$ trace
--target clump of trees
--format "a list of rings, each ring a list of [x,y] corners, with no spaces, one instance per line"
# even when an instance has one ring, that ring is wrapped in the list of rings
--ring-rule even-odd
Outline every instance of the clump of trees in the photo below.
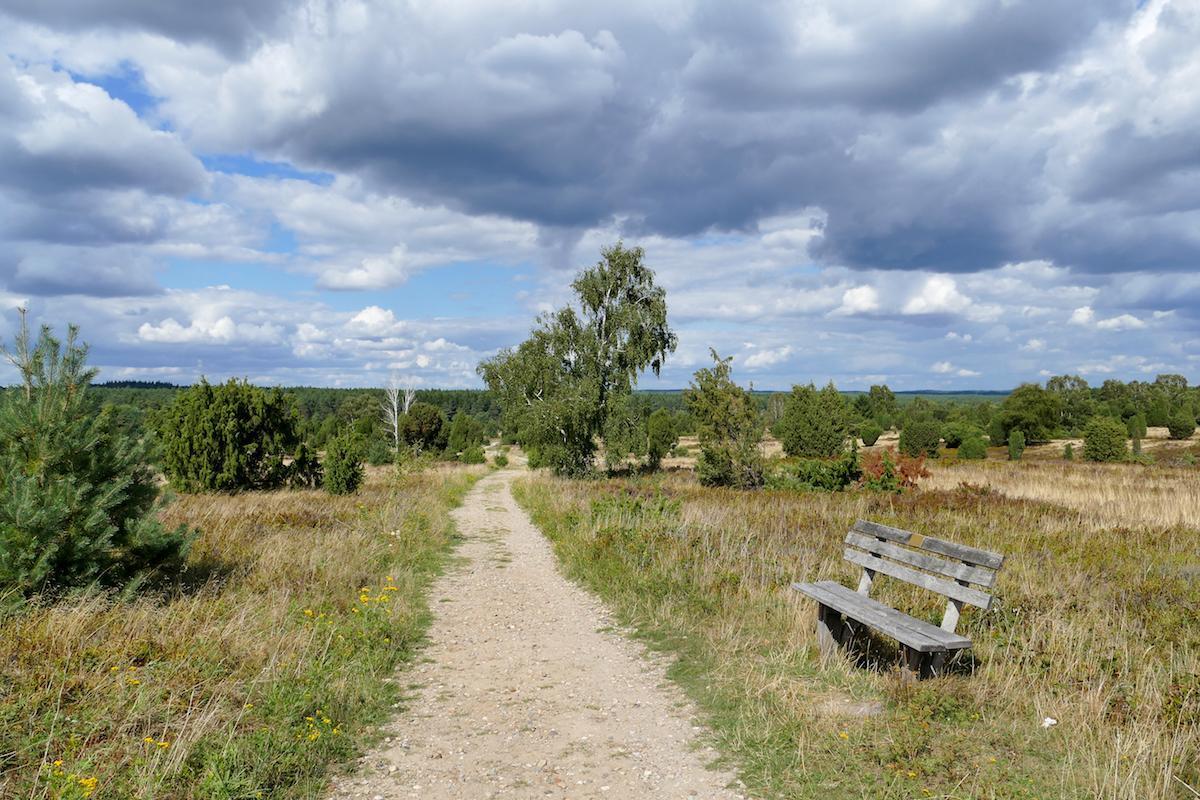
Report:
[[[514,349],[506,349],[479,366],[479,372],[502,406],[502,423],[528,449],[532,465],[546,464],[562,475],[584,475],[592,472],[598,440],[615,452],[628,447],[629,399],[640,373],[647,369],[658,375],[667,355],[675,350],[678,338],[668,325],[665,291],[655,284],[653,272],[644,262],[644,250],[617,245],[603,249],[601,260],[572,283],[577,304],[543,315],[527,340]]]
[[[690,413],[696,421],[701,452],[697,462],[697,475],[702,484],[712,486],[730,486],[738,488],[757,488],[765,482],[765,467],[759,446],[765,428],[750,392],[736,385],[731,378],[731,358],[722,358],[714,351],[710,351],[715,365],[697,371],[690,386],[684,393],[684,399]]]
[[[185,527],[166,529],[157,519],[160,495],[146,438],[126,434],[115,414],[101,409],[89,386],[96,373],[86,366],[88,347],[77,341],[78,329],[70,326],[64,343],[55,337],[49,327],[43,327],[36,341],[31,340],[24,311],[13,350],[4,352],[20,374],[21,384],[0,394],[0,587],[24,595],[60,591],[92,583],[120,586],[181,567],[193,536]]]

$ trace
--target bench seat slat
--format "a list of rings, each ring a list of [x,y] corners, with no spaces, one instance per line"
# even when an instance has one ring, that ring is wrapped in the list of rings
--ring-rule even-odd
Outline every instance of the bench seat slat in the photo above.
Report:
[[[990,607],[992,600],[991,596],[979,590],[921,572],[895,562],[885,560],[857,550],[846,548],[843,555],[846,560],[870,570],[888,575],[948,597],[986,610]]]
[[[874,537],[853,531],[846,535],[845,543],[873,553],[877,553],[890,559],[959,580],[965,580],[971,583],[990,588],[994,584],[996,572],[990,569],[970,565],[941,558],[901,546],[890,541],[881,541]]]
[[[859,520],[851,527],[854,531],[873,537],[882,538],[935,553],[972,564],[997,570],[1002,566],[1004,557],[996,553],[932,537],[925,536],[889,526],[864,520]]]
[[[900,612],[833,581],[823,581],[816,583],[793,583],[792,588],[849,617],[896,639],[905,645],[921,652],[942,652],[972,647],[970,640],[960,635],[945,631],[933,625]]]

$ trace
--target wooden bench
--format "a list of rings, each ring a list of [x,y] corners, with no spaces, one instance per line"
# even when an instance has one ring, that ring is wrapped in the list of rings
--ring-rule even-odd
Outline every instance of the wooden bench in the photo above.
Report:
[[[971,641],[955,632],[964,604],[989,609],[993,598],[982,589],[991,589],[1004,558],[999,554],[859,519],[846,536],[844,559],[864,568],[856,592],[834,581],[792,584],[792,588],[818,601],[817,638],[823,656],[827,656],[853,636],[853,621],[895,638],[903,647],[905,669],[920,678],[941,674],[948,654],[971,647]],[[910,616],[869,597],[878,574],[887,575],[940,594],[948,600],[940,627]]]

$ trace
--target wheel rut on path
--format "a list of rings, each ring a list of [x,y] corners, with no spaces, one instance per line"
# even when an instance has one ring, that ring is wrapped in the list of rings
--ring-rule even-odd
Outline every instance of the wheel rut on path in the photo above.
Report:
[[[330,796],[339,800],[421,798],[429,800],[487,798],[712,798],[722,800],[742,797],[732,773],[705,768],[717,754],[698,743],[701,731],[691,720],[693,712],[678,689],[666,681],[662,658],[647,658],[643,647],[610,630],[611,616],[596,598],[562,576],[550,546],[512,496],[510,486],[518,470],[502,470],[480,480],[453,515],[463,540],[456,563],[431,586],[430,603],[435,613],[428,644],[416,664],[399,673],[396,679],[420,686],[384,731],[385,743],[363,758],[356,773],[335,778]]]

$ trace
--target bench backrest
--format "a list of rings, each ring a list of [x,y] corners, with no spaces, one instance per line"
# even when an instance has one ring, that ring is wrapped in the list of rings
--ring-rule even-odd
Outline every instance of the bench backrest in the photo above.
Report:
[[[927,589],[947,597],[948,603],[941,627],[949,631],[955,631],[963,604],[968,604],[984,609],[990,608],[992,597],[983,589],[991,589],[1004,557],[992,552],[859,519],[846,536],[844,556],[847,560],[864,568],[857,591],[869,595],[876,574],[881,573]]]

